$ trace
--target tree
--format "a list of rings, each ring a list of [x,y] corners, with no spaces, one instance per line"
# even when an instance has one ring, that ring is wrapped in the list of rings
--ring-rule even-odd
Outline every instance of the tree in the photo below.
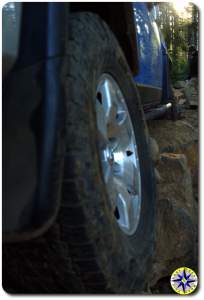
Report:
[[[174,80],[181,79],[185,79],[187,75],[187,60],[188,46],[194,44],[198,50],[199,26],[199,13],[198,9],[194,4],[190,3],[185,7],[183,8],[183,12],[177,10],[172,2],[156,2],[159,10],[157,21],[158,25],[164,36],[169,54],[171,58],[173,67],[172,70],[172,76]]]

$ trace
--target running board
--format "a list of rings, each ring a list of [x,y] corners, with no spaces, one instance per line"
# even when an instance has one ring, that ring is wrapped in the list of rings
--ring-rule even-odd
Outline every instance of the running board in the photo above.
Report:
[[[170,109],[172,108],[172,103],[168,103],[166,104],[161,106],[147,111],[145,113],[145,119],[148,120],[152,120],[162,116],[163,115]]]

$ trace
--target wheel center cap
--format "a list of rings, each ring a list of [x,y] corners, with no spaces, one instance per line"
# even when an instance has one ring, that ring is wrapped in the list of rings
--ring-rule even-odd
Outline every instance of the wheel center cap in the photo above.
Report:
[[[109,149],[108,150],[108,161],[111,166],[114,164],[114,156],[113,152]]]

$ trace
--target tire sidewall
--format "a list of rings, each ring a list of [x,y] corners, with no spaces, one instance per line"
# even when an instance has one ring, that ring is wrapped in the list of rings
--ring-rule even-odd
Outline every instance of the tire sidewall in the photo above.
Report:
[[[145,134],[145,124],[143,118],[141,105],[137,90],[127,63],[121,50],[113,35],[94,36],[90,27],[90,35],[82,37],[83,51],[86,54],[81,56],[79,63],[81,70],[79,81],[85,83],[80,85],[80,91],[76,90],[73,96],[78,98],[84,96],[80,101],[81,109],[76,117],[80,123],[83,119],[83,129],[88,135],[87,142],[84,146],[81,158],[81,169],[78,169],[78,178],[83,177],[85,181],[84,186],[84,191],[81,186],[81,199],[84,203],[84,211],[87,221],[86,226],[88,235],[90,240],[94,245],[100,267],[103,270],[108,282],[118,291],[131,293],[131,290],[142,290],[147,279],[148,269],[150,265],[153,252],[155,194],[152,167],[147,144],[147,138]],[[138,149],[141,177],[142,191],[142,198],[140,220],[136,231],[131,237],[121,231],[111,210],[102,174],[97,136],[96,115],[95,109],[97,84],[100,78],[104,73],[110,74],[118,84],[125,98],[134,129],[136,141]],[[74,69],[76,63],[74,59],[71,66]],[[104,23],[104,31],[109,31]],[[74,87],[70,86],[71,91]]]

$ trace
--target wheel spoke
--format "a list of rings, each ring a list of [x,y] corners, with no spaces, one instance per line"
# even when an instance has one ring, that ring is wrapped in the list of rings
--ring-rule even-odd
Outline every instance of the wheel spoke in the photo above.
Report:
[[[112,206],[115,207],[115,205],[117,197],[117,192],[115,183],[113,174],[112,169],[110,169],[107,174],[106,179],[106,186],[108,191]]]
[[[126,157],[121,161],[116,161],[115,163],[117,167],[112,169],[114,170],[114,176],[120,180],[124,183],[128,191],[133,194],[139,194],[139,187],[137,183],[139,181],[135,179],[138,178],[139,174],[138,175],[138,170],[135,165],[130,159]]]
[[[114,110],[116,109],[116,105],[113,104],[115,104],[114,100],[116,97],[115,92],[110,81],[107,79],[105,79],[101,85],[100,90],[100,91],[102,95],[103,102],[103,106],[105,113],[105,114],[107,121],[110,117],[110,116],[114,114]],[[115,112],[116,114],[116,111]]]
[[[117,190],[118,194],[116,202],[116,205],[118,209],[119,215],[119,219],[121,226],[125,227],[127,230],[131,227],[131,223],[135,221],[133,219],[134,213],[134,204],[133,200],[135,200],[135,196],[134,196],[129,193],[128,192],[126,187],[121,180],[117,180]]]
[[[111,141],[113,141],[113,145],[114,151],[121,152],[126,150],[130,144],[131,142],[131,133],[126,126],[118,124],[117,122],[113,122],[115,123],[108,124],[107,132],[108,138]]]

